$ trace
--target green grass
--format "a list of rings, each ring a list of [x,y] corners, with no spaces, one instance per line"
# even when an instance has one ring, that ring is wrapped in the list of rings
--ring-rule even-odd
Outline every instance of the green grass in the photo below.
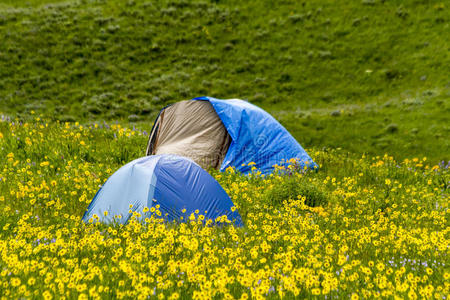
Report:
[[[307,145],[312,145],[333,148],[339,147],[355,153],[365,152],[370,155],[375,155],[388,153],[401,160],[406,157],[428,157],[434,161],[441,160],[448,160],[450,152],[450,124],[449,120],[450,108],[450,102],[447,97],[437,96],[432,93],[423,93],[416,96],[392,99],[380,104],[343,105],[330,109],[315,110],[311,112],[286,112],[279,115],[282,122],[293,134],[298,140]]]
[[[387,152],[399,159],[415,156],[426,156],[434,161],[449,160],[450,51],[447,37],[450,33],[448,4],[440,1],[383,1],[379,0],[345,1],[320,0],[309,2],[287,1],[200,1],[168,0],[153,2],[140,0],[124,1],[4,1],[0,2],[0,112],[26,119],[32,110],[63,121],[116,120],[141,120],[140,127],[148,130],[157,112],[166,104],[202,95],[224,98],[238,98],[247,99],[274,114],[305,147],[338,147],[358,153],[381,154]],[[385,130],[392,124],[397,130]]]

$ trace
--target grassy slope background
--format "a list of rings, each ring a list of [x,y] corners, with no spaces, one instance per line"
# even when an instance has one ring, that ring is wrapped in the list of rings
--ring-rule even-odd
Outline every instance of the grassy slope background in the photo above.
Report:
[[[448,4],[437,1],[383,1],[371,0],[339,2],[326,0],[307,1],[260,1],[249,4],[241,1],[78,1],[58,2],[1,0],[0,5],[0,112],[26,119],[32,110],[62,120],[115,120],[137,122],[138,127],[149,130],[156,114],[164,105],[195,96],[206,95],[222,98],[244,98],[264,108],[280,120],[305,147],[340,147],[357,153],[382,154],[387,151],[397,157],[426,156],[435,161],[449,159],[450,65],[449,25],[450,17]]]

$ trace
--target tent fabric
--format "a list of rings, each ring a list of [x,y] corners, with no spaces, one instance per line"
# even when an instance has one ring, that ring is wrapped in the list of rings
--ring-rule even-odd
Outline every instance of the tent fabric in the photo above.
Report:
[[[240,226],[244,225],[237,210],[232,210],[234,204],[220,184],[196,163],[188,159],[175,155],[153,155],[137,159],[127,164],[114,173],[99,190],[91,202],[83,217],[83,221],[88,222],[96,215],[100,221],[107,223],[112,222],[115,216],[121,216],[117,221],[123,224],[127,223],[134,212],[139,212],[143,217],[151,214],[151,209],[146,213],[142,212],[145,207],[150,209],[158,205],[162,216],[166,221],[180,220],[183,215],[184,221],[197,210],[208,219],[215,220],[219,217],[225,215],[235,225]]]
[[[219,168],[227,152],[230,141],[230,138],[226,129],[211,104],[205,101],[181,101],[164,109],[158,117],[156,131],[151,134],[156,135],[151,147],[151,153],[148,149],[147,155],[151,154],[155,155],[160,154],[175,154],[184,156],[193,160],[206,170],[208,167]]]
[[[234,167],[241,172],[245,174],[250,173],[253,166],[249,166],[249,163],[253,162],[255,167],[264,174],[271,173],[274,169],[273,165],[295,158],[302,168],[317,169],[318,166],[311,158],[302,147],[282,125],[269,114],[260,108],[245,101],[237,99],[223,100],[217,99],[210,97],[199,97],[192,100],[209,101],[212,105],[228,132],[232,140],[229,147],[220,169],[222,171],[229,167]]]
[[[318,165],[310,157],[302,147],[280,123],[269,114],[260,108],[245,101],[237,99],[223,100],[207,97],[201,97],[180,102],[164,108],[159,114],[151,133],[147,150],[147,155],[169,153],[189,157],[206,169],[212,167],[224,172],[228,167],[232,167],[244,174],[249,174],[254,166],[263,174],[273,173],[274,165],[282,165],[291,159],[296,159],[301,168],[317,169]]]

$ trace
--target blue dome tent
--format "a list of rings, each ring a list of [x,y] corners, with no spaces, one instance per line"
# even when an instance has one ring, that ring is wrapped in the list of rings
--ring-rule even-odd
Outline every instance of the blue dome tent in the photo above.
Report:
[[[190,158],[206,169],[212,167],[224,171],[227,167],[232,167],[244,174],[250,173],[253,166],[264,174],[272,173],[275,164],[279,165],[285,163],[291,159],[296,159],[301,168],[317,169],[318,165],[310,157],[302,147],[278,121],[262,109],[248,102],[239,99],[223,100],[207,97],[200,97],[189,100],[179,102],[164,108],[160,113],[151,132],[146,155],[163,154],[176,154]]]
[[[152,207],[157,207],[161,213],[161,217],[168,221],[186,219],[197,210],[199,214],[204,215],[206,219],[216,220],[220,216],[226,215],[228,220],[239,227],[243,225],[241,218],[237,210],[231,209],[234,205],[227,194],[217,181],[193,161],[176,155],[155,155],[137,159],[127,164],[114,173],[99,190],[91,202],[83,217],[83,221],[88,222],[92,218],[107,223],[112,222],[115,216],[121,216],[116,220],[124,225],[130,219],[134,212],[138,212],[144,217],[153,213]],[[144,211],[147,206],[148,212]]]

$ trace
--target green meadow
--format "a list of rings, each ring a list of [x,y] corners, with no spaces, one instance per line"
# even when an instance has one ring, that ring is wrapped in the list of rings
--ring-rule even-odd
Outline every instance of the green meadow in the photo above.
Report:
[[[218,299],[448,299],[450,294],[449,250],[450,70],[450,6],[446,1],[418,0],[280,1],[125,0],[0,0],[0,212],[0,299]],[[204,226],[202,212],[194,213],[183,223],[165,223],[158,217],[158,205],[146,209],[153,213],[141,222],[132,219],[127,225],[84,223],[80,219],[100,186],[122,165],[144,155],[149,132],[160,109],[170,103],[205,95],[223,99],[242,98],[267,110],[285,126],[321,167],[317,172],[302,172],[295,164],[263,177],[256,169],[246,177],[229,168],[225,172],[209,171],[229,195],[246,226]]]
[[[218,98],[238,98],[245,99],[269,111],[285,126],[304,147],[339,148],[358,154],[381,155],[388,153],[398,159],[425,156],[436,162],[449,159],[450,61],[449,43],[450,29],[449,5],[443,1],[393,1],[369,0],[340,2],[327,0],[307,1],[154,1],[132,0],[128,1],[85,0],[81,1],[1,0],[0,5],[0,112],[26,121],[32,111],[56,120],[88,122],[94,120],[133,122],[136,127],[149,130],[158,111],[166,105],[181,100],[206,95]]]
[[[0,121],[0,189],[0,299],[290,299],[369,299],[373,298],[416,299],[447,299],[450,292],[449,251],[449,164],[434,165],[425,157],[395,161],[391,155],[373,157],[352,155],[342,150],[308,150],[311,156],[322,168],[317,172],[299,173],[294,167],[263,177],[256,170],[249,176],[238,175],[233,168],[211,173],[227,192],[245,223],[244,227],[224,226],[204,226],[202,212],[190,215],[186,223],[164,224],[152,214],[139,223],[132,219],[126,226],[84,223],[80,219],[98,188],[120,166],[143,155],[138,145],[145,144],[147,137],[141,130],[100,123],[85,124],[52,122],[38,118],[29,122]]]

